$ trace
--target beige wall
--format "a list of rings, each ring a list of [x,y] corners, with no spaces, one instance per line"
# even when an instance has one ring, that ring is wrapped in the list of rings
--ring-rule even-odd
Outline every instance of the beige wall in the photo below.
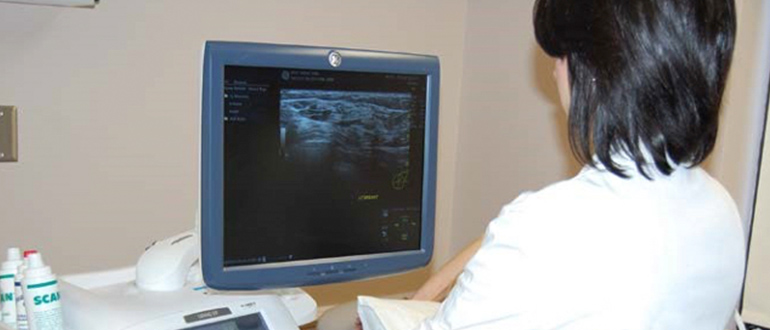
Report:
[[[432,54],[441,57],[442,74],[437,243],[436,258],[445,260],[451,228],[455,153],[459,115],[466,0],[391,1],[309,0],[279,1],[221,0],[217,1],[153,0],[104,1],[94,10],[0,4],[0,104],[19,106],[20,163],[0,163],[0,248],[15,245],[39,248],[58,274],[133,265],[147,243],[193,227],[196,208],[200,55],[203,41],[209,39],[321,45]],[[381,291],[397,291],[420,282],[412,277],[406,279],[375,282]],[[323,292],[339,290],[335,286]]]
[[[566,115],[558,104],[558,96],[552,80],[553,61],[539,49],[534,38],[531,18],[533,1],[473,0],[468,5],[467,27],[457,160],[457,184],[455,192],[454,215],[455,221],[452,233],[452,251],[456,251],[482,233],[490,220],[496,216],[501,206],[512,200],[522,191],[538,189],[549,183],[566,178],[577,171],[578,167],[571,156],[566,138]]]

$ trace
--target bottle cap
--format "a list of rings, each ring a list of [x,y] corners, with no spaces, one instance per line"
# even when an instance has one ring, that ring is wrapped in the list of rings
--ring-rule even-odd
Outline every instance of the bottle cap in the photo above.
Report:
[[[38,253],[34,253],[34,254],[29,255],[28,269],[44,267],[45,266],[42,257],[42,255]]]
[[[11,247],[13,248],[8,248],[7,253],[7,257],[6,261],[20,261],[21,259],[21,254],[20,249],[16,247]]]
[[[25,250],[23,254],[24,258],[27,258],[29,255],[38,253],[38,251],[36,250],[32,250],[33,249],[29,250]]]
[[[17,272],[16,276],[16,280],[19,281],[25,276],[27,267],[28,267],[29,257],[31,255],[33,255],[39,253],[35,250],[25,250],[23,254],[24,258],[23,257],[23,262],[19,263]]]
[[[34,254],[38,254],[37,250],[25,250],[23,254],[24,258],[23,257],[23,262],[19,267],[19,271],[18,273],[22,276],[24,276],[25,271],[28,265],[29,257],[29,256]]]
[[[19,266],[23,263],[21,259],[20,250],[17,248],[9,248],[7,252],[7,260],[2,263],[2,270],[5,272],[9,272],[16,273]]]
[[[25,275],[24,277],[28,279],[36,277],[49,275],[52,273],[50,267],[45,265],[42,258],[42,255],[38,253],[34,253],[29,255],[28,260],[29,260],[27,268],[25,271]]]

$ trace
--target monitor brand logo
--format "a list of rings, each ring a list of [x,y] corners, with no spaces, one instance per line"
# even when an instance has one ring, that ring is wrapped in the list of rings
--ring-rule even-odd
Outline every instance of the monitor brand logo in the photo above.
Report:
[[[328,56],[328,60],[331,66],[336,68],[340,66],[342,62],[342,56],[336,51],[331,51]]]

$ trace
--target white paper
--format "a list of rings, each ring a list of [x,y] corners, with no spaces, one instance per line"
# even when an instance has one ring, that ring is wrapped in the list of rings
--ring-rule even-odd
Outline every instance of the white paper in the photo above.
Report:
[[[411,330],[419,326],[422,321],[436,314],[441,303],[436,302],[393,299],[384,299],[366,296],[358,296],[358,313],[364,330]]]

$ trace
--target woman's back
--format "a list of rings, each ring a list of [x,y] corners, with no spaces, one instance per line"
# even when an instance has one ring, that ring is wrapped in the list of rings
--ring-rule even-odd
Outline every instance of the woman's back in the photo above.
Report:
[[[639,330],[724,329],[737,302],[743,275],[744,242],[740,219],[732,201],[723,188],[703,170],[679,167],[669,176],[656,177],[652,181],[640,175],[624,179],[600,169],[586,168],[575,178],[552,185],[534,193],[523,195],[503,209],[499,217],[490,224],[484,244],[468,265],[436,317],[424,325],[425,329],[630,329]]]

